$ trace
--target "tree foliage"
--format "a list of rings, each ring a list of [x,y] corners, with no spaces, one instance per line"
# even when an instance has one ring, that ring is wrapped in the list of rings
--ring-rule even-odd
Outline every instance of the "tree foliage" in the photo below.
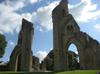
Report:
[[[5,52],[5,47],[7,46],[7,42],[5,36],[2,34],[0,34],[0,58],[3,57],[3,56]]]

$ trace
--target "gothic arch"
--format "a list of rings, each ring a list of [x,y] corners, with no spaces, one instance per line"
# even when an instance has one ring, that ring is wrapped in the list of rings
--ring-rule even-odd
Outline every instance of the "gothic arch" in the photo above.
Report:
[[[80,66],[83,69],[89,68],[84,65],[88,62],[85,63],[85,62],[87,58],[84,57],[83,55],[86,54],[86,52],[84,52],[84,49],[85,49],[85,44],[84,43],[86,42],[84,40],[81,40],[81,38],[79,38],[79,40],[76,37],[78,36],[75,34],[75,36],[74,37],[73,36],[68,39],[66,38],[66,39],[64,38],[64,45],[63,45],[64,47],[63,47],[65,51],[68,51],[68,48],[70,46],[70,44],[72,44],[72,43],[75,44],[76,47],[77,47],[77,50],[79,54],[79,57],[80,59],[79,60],[80,60]],[[67,47],[67,50],[66,50]],[[75,36],[76,36],[76,37]]]
[[[79,49],[77,49],[79,53],[80,61],[80,68],[83,69],[100,69],[100,58],[98,58],[98,57],[100,53],[100,44],[97,42],[99,41],[97,41],[92,38],[87,34],[81,31],[80,30],[79,26],[78,25],[71,14],[69,14],[68,9],[68,1],[66,0],[61,0],[61,1],[58,6],[56,6],[52,13],[53,26],[54,46],[54,67],[55,71],[69,70],[68,69],[68,63],[64,62],[67,61],[68,61],[66,52],[66,50],[67,52],[66,47],[68,48],[68,46],[72,43],[74,43],[77,47]]]

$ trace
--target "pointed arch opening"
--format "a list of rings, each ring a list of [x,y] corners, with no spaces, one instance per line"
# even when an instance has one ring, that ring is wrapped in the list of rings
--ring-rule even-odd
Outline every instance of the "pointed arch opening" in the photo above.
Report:
[[[71,43],[68,47],[67,52],[68,50],[68,65],[70,70],[77,69],[81,68],[80,67],[79,58],[78,50],[77,46],[73,43]]]

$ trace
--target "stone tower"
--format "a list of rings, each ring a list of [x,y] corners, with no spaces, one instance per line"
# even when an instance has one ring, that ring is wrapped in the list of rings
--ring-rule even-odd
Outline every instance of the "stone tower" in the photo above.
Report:
[[[32,67],[32,49],[31,51],[32,47],[31,49],[32,45],[32,40],[34,32],[33,25],[32,23],[27,21],[28,20],[22,19],[22,27],[20,33],[19,32],[18,42],[13,51],[10,57],[9,67],[11,71],[31,71]]]
[[[100,45],[97,41],[92,38],[87,34],[84,32],[80,31],[80,29],[78,25],[71,14],[69,14],[68,9],[68,1],[66,0],[61,0],[61,1],[58,6],[56,6],[52,12],[53,29],[53,37],[54,45],[53,43],[54,49],[54,67],[55,71],[59,71],[68,70],[69,66],[68,65],[68,57],[66,52],[68,51],[68,47],[69,47],[71,43],[75,44],[77,48],[78,53],[79,53],[80,69],[100,69],[100,58],[96,56],[99,56],[100,54]]]
[[[63,40],[62,36],[63,32],[62,34],[63,30],[63,26],[64,27],[62,24],[65,17],[69,14],[68,11],[68,4],[67,6],[68,2],[67,0],[61,0],[61,2],[59,4],[52,12],[53,27],[53,34],[54,38],[53,36],[54,46],[54,67],[55,71],[65,70],[69,67],[67,67],[67,62],[63,62],[66,61],[67,61],[66,52],[62,50],[63,48]]]

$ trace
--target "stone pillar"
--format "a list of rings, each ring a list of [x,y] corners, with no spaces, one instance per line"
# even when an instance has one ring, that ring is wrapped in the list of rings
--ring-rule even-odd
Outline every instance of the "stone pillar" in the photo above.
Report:
[[[63,34],[62,36],[63,32],[63,27],[64,27],[61,23],[66,15],[68,14],[68,8],[67,4],[68,4],[67,0],[61,0],[61,1],[57,7],[56,6],[52,13],[53,25],[53,39],[54,43],[53,41],[54,49],[54,70],[56,71],[60,71],[67,70],[67,56],[64,48],[63,47]]]
[[[10,57],[9,67],[11,71],[31,71],[32,69],[32,60],[33,62],[32,58],[33,60],[32,55],[32,49],[31,51],[32,47],[31,49],[32,45],[32,40],[34,31],[33,26],[33,24],[32,23],[27,21],[28,20],[23,19],[22,22],[22,27],[18,37],[18,42],[13,51]]]
[[[29,22],[24,19],[22,21],[22,42],[21,47],[22,45],[21,52],[22,50],[21,59],[21,71],[31,71],[32,69],[32,60],[33,62],[32,57],[32,53],[31,49],[32,45],[33,31],[32,25],[33,27],[32,23]]]

